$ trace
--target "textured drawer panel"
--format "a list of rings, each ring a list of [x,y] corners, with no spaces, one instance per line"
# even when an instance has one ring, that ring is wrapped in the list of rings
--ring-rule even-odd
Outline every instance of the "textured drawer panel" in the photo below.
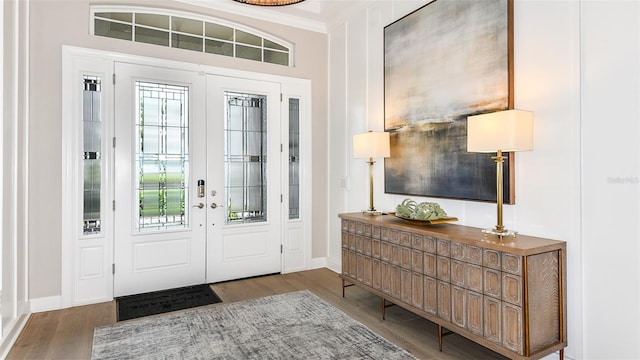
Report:
[[[410,269],[412,260],[411,253],[411,249],[407,247],[400,247],[400,264],[403,268]]]
[[[357,250],[356,249],[356,235],[353,233],[351,232],[348,234],[349,238],[349,249],[353,251]]]
[[[466,263],[461,261],[452,259],[451,262],[451,281],[452,285],[455,285],[461,287],[465,287],[466,267]]]
[[[392,261],[391,260],[391,245],[387,242],[383,241],[380,243],[381,249],[381,260],[388,262]]]
[[[440,256],[450,257],[450,241],[447,240],[437,239],[437,254]]]
[[[491,297],[485,296],[484,299],[483,310],[484,324],[483,328],[484,338],[495,343],[500,344],[502,343],[502,307],[500,301]]]
[[[411,235],[412,242],[411,247],[414,249],[419,250],[423,250],[423,239],[422,235],[414,234]]]
[[[411,234],[407,232],[400,232],[400,244],[401,246],[410,247],[411,245]]]
[[[467,263],[466,266],[466,287],[470,290],[481,293],[483,292],[483,271],[481,266]]]
[[[372,248],[371,250],[372,256],[376,258],[380,258],[381,254],[381,244],[379,239],[375,239],[375,238],[371,240],[372,244]]]
[[[372,226],[371,235],[373,238],[380,239],[381,235],[381,230],[380,226]]]
[[[375,289],[380,290],[381,288],[381,263],[379,259],[372,259],[372,287]]]
[[[423,236],[423,250],[427,252],[435,254],[437,250],[436,239],[432,237],[427,236]]]
[[[349,231],[349,227],[350,221],[348,220],[342,220],[341,225],[343,231]]]
[[[390,237],[390,235],[391,229],[387,228],[381,228],[381,239],[385,241],[389,241]]]
[[[482,294],[470,291],[467,291],[466,295],[467,297],[467,319],[466,326],[468,330],[477,335],[482,336],[483,334],[483,296]]]
[[[424,310],[429,313],[433,314],[437,314],[437,281],[435,278],[424,276],[424,294],[423,298],[424,304]]]
[[[482,248],[474,246],[468,245],[465,248],[465,258],[468,263],[470,263],[478,265],[482,265],[483,253],[483,252]]]
[[[363,249],[364,247],[363,243],[364,239],[361,235],[356,235],[356,251],[359,253],[363,253]]]
[[[502,344],[507,348],[516,352],[520,355],[524,355],[523,338],[523,325],[522,309],[518,306],[514,306],[507,303],[503,303],[502,316]]]
[[[466,245],[455,242],[451,242],[451,248],[450,246],[451,252],[451,258],[453,259],[460,260],[464,260],[465,258],[465,246]]]
[[[518,275],[522,275],[522,257],[517,255],[502,253],[502,269],[503,271]]]
[[[348,248],[349,246],[349,235],[347,231],[342,231],[341,235],[342,245],[343,248]]]
[[[381,275],[381,291],[387,294],[390,294],[391,290],[391,266],[389,263],[381,261],[380,263]]]
[[[424,293],[423,284],[423,275],[418,273],[412,272],[412,284],[411,282],[412,290],[412,294],[411,305],[419,309],[423,309],[423,299]]]
[[[360,222],[356,222],[355,226],[356,234],[362,235],[364,232],[364,226],[366,225]]]
[[[442,281],[438,281],[437,284],[438,313],[438,316],[443,319],[449,321],[451,320],[451,287],[449,283]]]
[[[342,274],[347,275],[349,275],[349,252],[348,250],[343,248],[342,251]]]
[[[357,260],[356,253],[353,251],[349,251],[349,259],[348,263],[349,269],[349,276],[353,278],[356,278],[357,270]]]
[[[515,305],[522,306],[522,278],[516,275],[505,273],[503,273],[502,284],[502,299],[505,301]]]
[[[367,237],[371,237],[371,225],[369,224],[364,224],[363,227],[362,235],[366,236]]]
[[[493,269],[484,268],[484,294],[499,299],[501,298],[501,287],[502,281],[501,272]]]
[[[393,245],[392,243],[391,248],[391,263],[395,265],[400,265],[400,247],[397,245]]]
[[[348,223],[349,228],[349,232],[354,233],[356,232],[356,222],[354,221],[349,221],[349,225]]]
[[[431,277],[436,278],[437,274],[437,255],[425,252],[423,254],[424,263],[423,261],[424,269],[424,274]]]
[[[369,237],[363,237],[363,251],[365,255],[371,256],[372,252],[372,239]]]
[[[455,324],[461,327],[466,328],[466,321],[467,303],[465,291],[462,287],[455,286],[451,285],[451,321]]]
[[[411,305],[412,297],[412,272],[408,269],[401,269],[401,300],[406,303]]]
[[[488,249],[484,249],[483,256],[483,262],[484,266],[494,269],[496,269],[500,270],[501,268],[501,259],[500,252],[494,250]]]
[[[411,249],[411,270],[417,273],[423,274],[423,253],[422,251],[413,249],[412,251]]]
[[[390,242],[394,244],[399,244],[400,242],[400,232],[392,229],[391,231],[390,229],[389,240]]]
[[[451,260],[450,258],[441,256],[437,256],[437,279],[443,281],[450,282],[450,264]]]

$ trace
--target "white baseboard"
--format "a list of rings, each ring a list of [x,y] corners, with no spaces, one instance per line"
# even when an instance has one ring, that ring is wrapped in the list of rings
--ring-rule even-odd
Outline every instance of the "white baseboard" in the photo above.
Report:
[[[3,334],[2,339],[0,343],[0,359],[5,359],[7,356],[18,337],[28,321],[31,314],[27,313],[20,316],[15,319],[3,329]]]
[[[333,271],[337,273],[341,273],[342,267],[341,261],[339,259],[327,258],[326,261],[326,267]]]
[[[52,297],[47,297],[31,299],[30,302],[31,303],[30,308],[31,313],[43,312],[44,311],[58,310],[62,308],[61,296],[50,296]]]
[[[318,258],[312,258],[311,267],[311,269],[317,269],[327,267],[327,264],[326,257],[322,257]]]

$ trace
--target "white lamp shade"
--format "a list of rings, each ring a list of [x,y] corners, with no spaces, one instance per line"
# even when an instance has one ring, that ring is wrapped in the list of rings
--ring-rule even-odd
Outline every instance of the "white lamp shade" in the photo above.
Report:
[[[467,152],[496,152],[500,150],[507,152],[518,151],[527,151],[533,149],[533,112],[520,110],[508,110],[467,117]]]
[[[373,158],[390,157],[390,134],[387,132],[376,132],[370,131],[370,132],[354,135],[353,140],[353,154],[354,158]]]

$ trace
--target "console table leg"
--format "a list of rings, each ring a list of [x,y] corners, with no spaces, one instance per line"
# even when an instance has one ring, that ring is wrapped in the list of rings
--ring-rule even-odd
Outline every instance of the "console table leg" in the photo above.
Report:
[[[562,349],[560,349],[559,354],[559,360],[564,360],[564,348]]]
[[[439,351],[442,352],[442,347],[443,343],[442,338],[443,338],[442,331],[442,326],[440,325],[438,325],[438,335]]]
[[[345,281],[344,279],[340,279],[342,280],[342,296],[344,299],[345,295]]]
[[[382,320],[386,320],[385,315],[386,308],[385,299],[383,298],[381,298],[381,306]]]

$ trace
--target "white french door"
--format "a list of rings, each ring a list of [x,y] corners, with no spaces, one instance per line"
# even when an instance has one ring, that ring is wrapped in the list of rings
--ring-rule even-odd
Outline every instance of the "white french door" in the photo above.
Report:
[[[63,140],[64,146],[62,165],[65,181],[60,193],[67,201],[62,216],[62,304],[77,305],[105,301],[115,297],[201,283],[209,283],[263,274],[304,270],[311,267],[311,151],[310,146],[311,84],[308,80],[211,67],[63,46]],[[198,181],[204,182],[202,197],[199,192]],[[117,76],[114,84],[107,80],[113,73]]]
[[[281,272],[282,199],[280,166],[281,162],[280,84],[276,83],[209,75],[207,79],[207,177],[209,184],[208,201],[207,262],[207,278],[210,283],[258,275]]]
[[[206,212],[202,198],[198,197],[198,180],[206,177],[205,112],[205,77],[193,72],[129,64],[116,63],[115,68],[117,79],[115,89],[115,166],[114,297],[205,283],[206,249]]]
[[[115,188],[114,296],[119,296],[280,272],[281,266],[281,177],[280,84],[219,76],[148,66],[116,63],[115,132],[117,142],[115,150]]]

